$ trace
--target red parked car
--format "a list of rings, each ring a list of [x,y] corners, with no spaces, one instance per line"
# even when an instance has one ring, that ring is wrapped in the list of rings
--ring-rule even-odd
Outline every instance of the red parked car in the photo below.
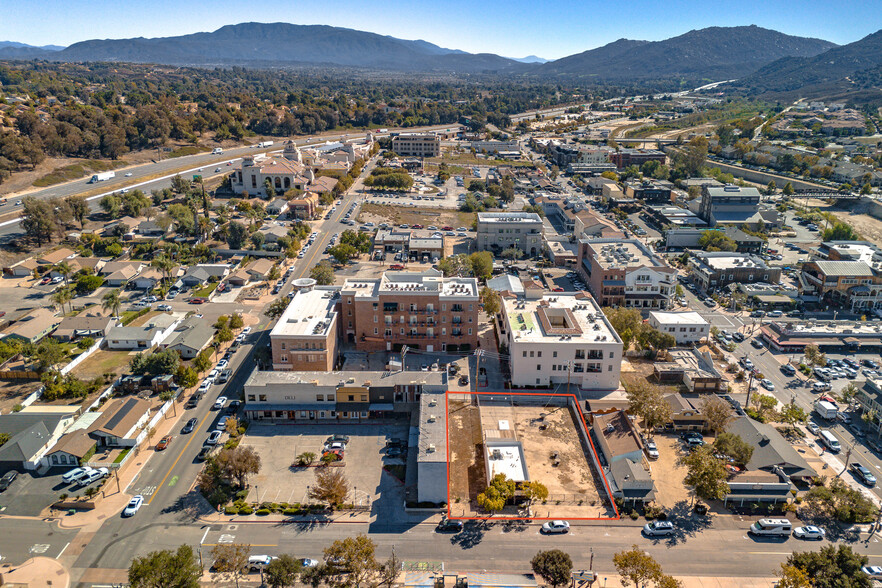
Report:
[[[202,304],[206,302],[206,299],[200,298],[196,297],[198,298],[191,298],[189,301],[190,304]]]
[[[172,440],[172,435],[168,435],[163,437],[157,445],[156,448],[157,451],[165,450],[168,447]]]
[[[393,264],[389,266],[390,271],[391,270],[403,270],[404,268],[405,267],[401,264]]]

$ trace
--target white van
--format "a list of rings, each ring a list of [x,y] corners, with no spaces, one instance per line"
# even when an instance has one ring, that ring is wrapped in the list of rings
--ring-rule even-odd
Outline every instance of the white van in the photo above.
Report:
[[[782,536],[789,537],[792,530],[792,523],[787,519],[761,519],[751,525],[748,532],[753,535],[762,536]]]
[[[841,446],[837,438],[828,430],[824,429],[819,432],[819,438],[822,444],[827,447],[828,450],[834,453],[838,453],[841,449]]]
[[[212,150],[212,154],[221,154],[224,152],[222,148],[218,147]]]

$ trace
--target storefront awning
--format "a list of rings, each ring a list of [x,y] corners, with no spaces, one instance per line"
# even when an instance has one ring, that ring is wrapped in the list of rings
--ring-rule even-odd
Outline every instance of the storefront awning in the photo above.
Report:
[[[395,408],[392,403],[375,403],[369,405],[369,411],[391,411]]]

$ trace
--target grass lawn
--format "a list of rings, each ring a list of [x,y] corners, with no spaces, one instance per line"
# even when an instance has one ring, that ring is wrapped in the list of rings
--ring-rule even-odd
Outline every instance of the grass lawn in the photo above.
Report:
[[[204,287],[198,290],[192,291],[192,296],[197,297],[206,297],[213,293],[218,286],[219,282],[214,282],[216,283],[211,283]]]
[[[127,371],[132,355],[129,351],[101,349],[86,359],[78,366],[72,372],[75,376],[83,380],[90,380],[108,373],[112,373],[116,375],[121,375]]]

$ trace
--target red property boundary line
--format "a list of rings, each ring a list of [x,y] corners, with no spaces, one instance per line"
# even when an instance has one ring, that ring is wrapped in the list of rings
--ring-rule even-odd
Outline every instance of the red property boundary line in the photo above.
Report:
[[[599,466],[599,458],[577,398],[574,394],[562,394],[531,392],[499,392],[465,391],[452,391],[448,390],[445,394],[445,437],[447,453],[447,517],[452,520],[499,520],[503,521],[510,520],[524,521],[539,520],[560,520],[561,517],[513,517],[509,516],[461,517],[451,516],[450,483],[449,415],[449,397],[451,393],[459,395],[480,395],[493,396],[497,395],[514,396],[539,396],[559,398],[572,398],[588,440],[596,462]],[[615,514],[615,517],[563,517],[569,520],[602,521],[620,520],[621,516],[613,498],[611,489],[602,468],[598,469]]]

